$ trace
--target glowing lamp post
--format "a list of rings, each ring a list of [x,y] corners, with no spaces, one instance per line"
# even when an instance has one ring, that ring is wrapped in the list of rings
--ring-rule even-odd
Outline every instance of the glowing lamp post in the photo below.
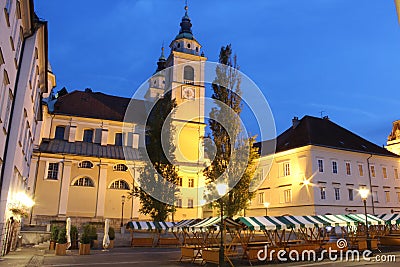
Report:
[[[221,267],[225,266],[224,253],[224,228],[225,228],[223,216],[223,201],[222,197],[227,193],[228,188],[227,184],[217,184],[216,188],[220,197],[220,204],[221,224],[221,235],[219,255],[219,266]]]
[[[367,205],[366,207],[367,199],[369,194],[369,190],[364,188],[363,188],[359,190],[359,193],[361,197],[364,204],[365,223],[366,231],[366,235],[367,249],[370,250],[371,250],[371,241],[369,238],[368,220],[367,213]]]
[[[124,214],[123,216],[124,209],[124,205],[126,197],[123,195],[121,197],[121,202],[122,206],[121,211],[121,227],[123,227],[123,222]]]
[[[266,211],[265,215],[268,216],[268,209],[270,205],[270,203],[268,202],[264,202],[263,204],[265,208],[265,213]]]

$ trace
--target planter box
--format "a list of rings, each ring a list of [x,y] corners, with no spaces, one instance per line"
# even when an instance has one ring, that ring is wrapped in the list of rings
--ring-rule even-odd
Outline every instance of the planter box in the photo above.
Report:
[[[91,244],[91,248],[96,249],[100,248],[99,247],[99,241],[97,240],[92,240]]]
[[[67,244],[62,244],[56,243],[55,251],[55,255],[61,256],[65,256],[66,254],[66,250]]]
[[[79,248],[79,255],[89,255],[90,253],[90,244],[84,244],[80,243]]]

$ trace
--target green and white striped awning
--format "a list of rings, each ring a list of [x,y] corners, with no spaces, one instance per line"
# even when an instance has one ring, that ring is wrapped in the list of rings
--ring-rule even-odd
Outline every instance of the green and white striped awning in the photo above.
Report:
[[[127,223],[127,228],[134,230],[152,231],[157,230],[162,230],[167,231],[173,228],[174,227],[174,223],[172,222],[159,222],[141,221],[132,221]]]
[[[400,214],[382,214],[377,216],[384,221],[385,221],[386,224],[396,225],[400,225]]]
[[[220,229],[221,218],[219,217],[211,217],[200,221],[192,225],[183,227],[177,227],[173,230],[177,229],[178,231],[181,230],[188,230],[192,232],[203,232],[208,230],[211,228],[218,230]],[[237,222],[230,218],[224,217],[224,221],[226,229],[228,230],[232,230],[240,228],[243,228],[243,225]]]
[[[200,220],[198,219],[189,219],[187,220],[183,220],[175,224],[173,228],[171,229],[173,233],[174,232],[178,232],[182,231],[186,228],[187,228],[196,223]]]
[[[321,228],[327,226],[355,226],[360,223],[365,224],[365,216],[362,214],[353,214],[351,215],[329,215],[307,216],[280,216],[274,217],[270,216],[250,217],[240,217],[239,220],[251,230],[282,230],[289,229],[310,228],[317,227]],[[384,221],[372,215],[368,214],[368,224],[375,225],[384,224]]]
[[[217,225],[221,220],[221,218],[219,217],[211,217],[206,219],[205,219],[195,224],[188,227],[186,228],[189,230],[193,232],[203,232],[207,230],[211,227],[217,227]]]
[[[381,225],[385,224],[384,220],[381,219],[376,216],[369,214],[367,214],[367,220],[369,225]],[[365,214],[347,214],[346,216],[354,220],[358,223],[364,224],[366,223],[366,219]]]

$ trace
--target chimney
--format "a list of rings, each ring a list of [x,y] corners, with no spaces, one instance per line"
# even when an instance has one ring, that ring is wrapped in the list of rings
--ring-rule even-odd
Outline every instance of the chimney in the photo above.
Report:
[[[299,117],[294,117],[292,120],[292,128],[295,129],[298,125],[300,122],[298,118]]]
[[[330,116],[324,116],[323,119],[326,120],[330,120],[329,117]]]

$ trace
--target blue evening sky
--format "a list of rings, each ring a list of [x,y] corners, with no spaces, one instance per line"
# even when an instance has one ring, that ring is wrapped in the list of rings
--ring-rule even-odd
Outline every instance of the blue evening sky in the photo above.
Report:
[[[281,133],[290,126],[293,116],[301,117],[305,115],[321,116],[321,111],[333,121],[346,128],[379,145],[384,145],[393,121],[400,118],[400,33],[393,0],[254,0],[250,1],[236,0],[189,0],[189,15],[192,20],[194,36],[203,46],[203,50],[210,61],[217,61],[220,47],[230,43],[237,54],[241,70],[261,88],[270,105],[276,122],[277,132]],[[57,90],[65,86],[71,91],[88,87],[109,94],[131,97],[136,89],[154,73],[162,42],[168,45],[178,32],[184,5],[184,0],[68,0],[35,0],[35,8],[39,17],[49,22],[49,58],[57,78]]]

